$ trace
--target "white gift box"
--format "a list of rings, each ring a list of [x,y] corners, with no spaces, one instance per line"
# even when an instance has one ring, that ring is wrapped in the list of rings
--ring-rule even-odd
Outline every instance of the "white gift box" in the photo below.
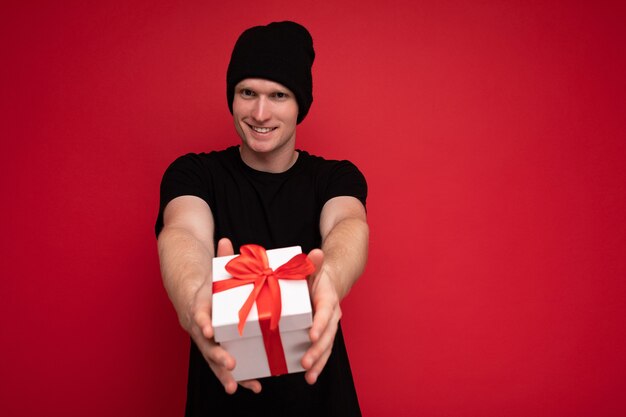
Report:
[[[266,377],[271,375],[258,317],[257,307],[255,302],[247,318],[242,336],[238,332],[239,311],[255,286],[251,283],[212,294],[212,318],[215,340],[235,358],[236,366],[232,373],[236,381]],[[278,279],[281,295],[282,307],[279,327],[288,373],[292,373],[304,371],[300,362],[304,354],[311,344],[309,332],[312,322],[312,311],[308,288],[307,280],[288,280]],[[268,250],[267,255],[270,268],[274,270],[286,263],[294,256],[303,252],[299,246]],[[238,255],[218,257],[213,259],[213,282],[225,280],[233,277],[225,270],[225,265]]]

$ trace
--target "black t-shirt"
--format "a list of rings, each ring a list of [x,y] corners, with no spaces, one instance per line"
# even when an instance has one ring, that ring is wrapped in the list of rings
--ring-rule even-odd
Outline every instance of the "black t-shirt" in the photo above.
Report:
[[[225,150],[199,154],[188,154],[177,159],[165,172],[161,185],[160,209],[155,228],[157,237],[163,226],[163,212],[167,204],[177,196],[192,195],[204,199],[211,209],[215,224],[214,242],[225,236],[232,240],[235,251],[243,244],[254,243],[269,249],[299,245],[305,253],[321,245],[319,226],[320,215],[323,205],[334,196],[356,196],[365,206],[367,187],[364,177],[354,165],[347,161],[331,161],[300,151],[296,163],[284,173],[266,173],[249,168],[241,159],[238,148],[234,146]],[[263,391],[257,395],[239,387],[235,395],[227,395],[193,342],[190,355],[187,406],[186,416],[232,415],[265,415],[270,412],[275,416],[361,416],[341,330],[339,327],[330,359],[313,387],[307,384],[302,373],[262,379]]]

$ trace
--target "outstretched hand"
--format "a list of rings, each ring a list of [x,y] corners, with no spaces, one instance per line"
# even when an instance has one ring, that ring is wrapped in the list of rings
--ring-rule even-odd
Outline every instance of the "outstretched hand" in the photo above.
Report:
[[[233,379],[232,372],[236,365],[235,357],[233,357],[214,340],[214,332],[212,324],[211,315],[212,281],[202,286],[197,292],[191,308],[191,326],[189,333],[213,372],[222,384],[227,393],[232,394],[237,391],[238,383]],[[217,256],[228,256],[234,254],[233,246],[229,239],[223,238],[218,243],[217,252]],[[258,380],[239,381],[239,385],[256,393],[260,392],[262,387]]]
[[[324,252],[319,249],[314,249],[307,255],[316,267],[316,272],[309,277],[309,284],[314,313],[312,326],[309,333],[312,344],[303,357],[301,363],[306,372],[305,379],[310,384],[314,384],[325,366],[331,353],[334,340],[342,313],[340,306],[340,299],[336,288],[332,280],[332,273],[324,262]]]

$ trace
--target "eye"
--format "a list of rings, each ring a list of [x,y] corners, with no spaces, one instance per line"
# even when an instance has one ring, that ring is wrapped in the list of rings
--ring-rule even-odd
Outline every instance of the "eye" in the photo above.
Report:
[[[287,93],[281,92],[279,91],[272,94],[274,98],[281,100],[285,99],[289,97]]]
[[[240,90],[240,95],[245,98],[253,97],[255,94],[253,90],[245,88],[244,88]]]

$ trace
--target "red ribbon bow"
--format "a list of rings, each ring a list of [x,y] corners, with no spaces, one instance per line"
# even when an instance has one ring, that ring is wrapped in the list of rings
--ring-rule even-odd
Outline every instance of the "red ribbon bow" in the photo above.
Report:
[[[278,375],[288,373],[278,327],[282,308],[280,288],[277,279],[302,280],[315,271],[315,267],[305,254],[298,254],[275,270],[270,269],[266,252],[264,248],[258,245],[251,244],[242,246],[239,255],[226,264],[225,269],[234,278],[213,282],[213,292],[216,293],[247,284],[254,283],[253,289],[239,311],[239,321],[238,328],[240,335],[242,335],[246,320],[253,305],[256,300],[259,319],[259,323],[262,331],[265,348],[272,375]]]

